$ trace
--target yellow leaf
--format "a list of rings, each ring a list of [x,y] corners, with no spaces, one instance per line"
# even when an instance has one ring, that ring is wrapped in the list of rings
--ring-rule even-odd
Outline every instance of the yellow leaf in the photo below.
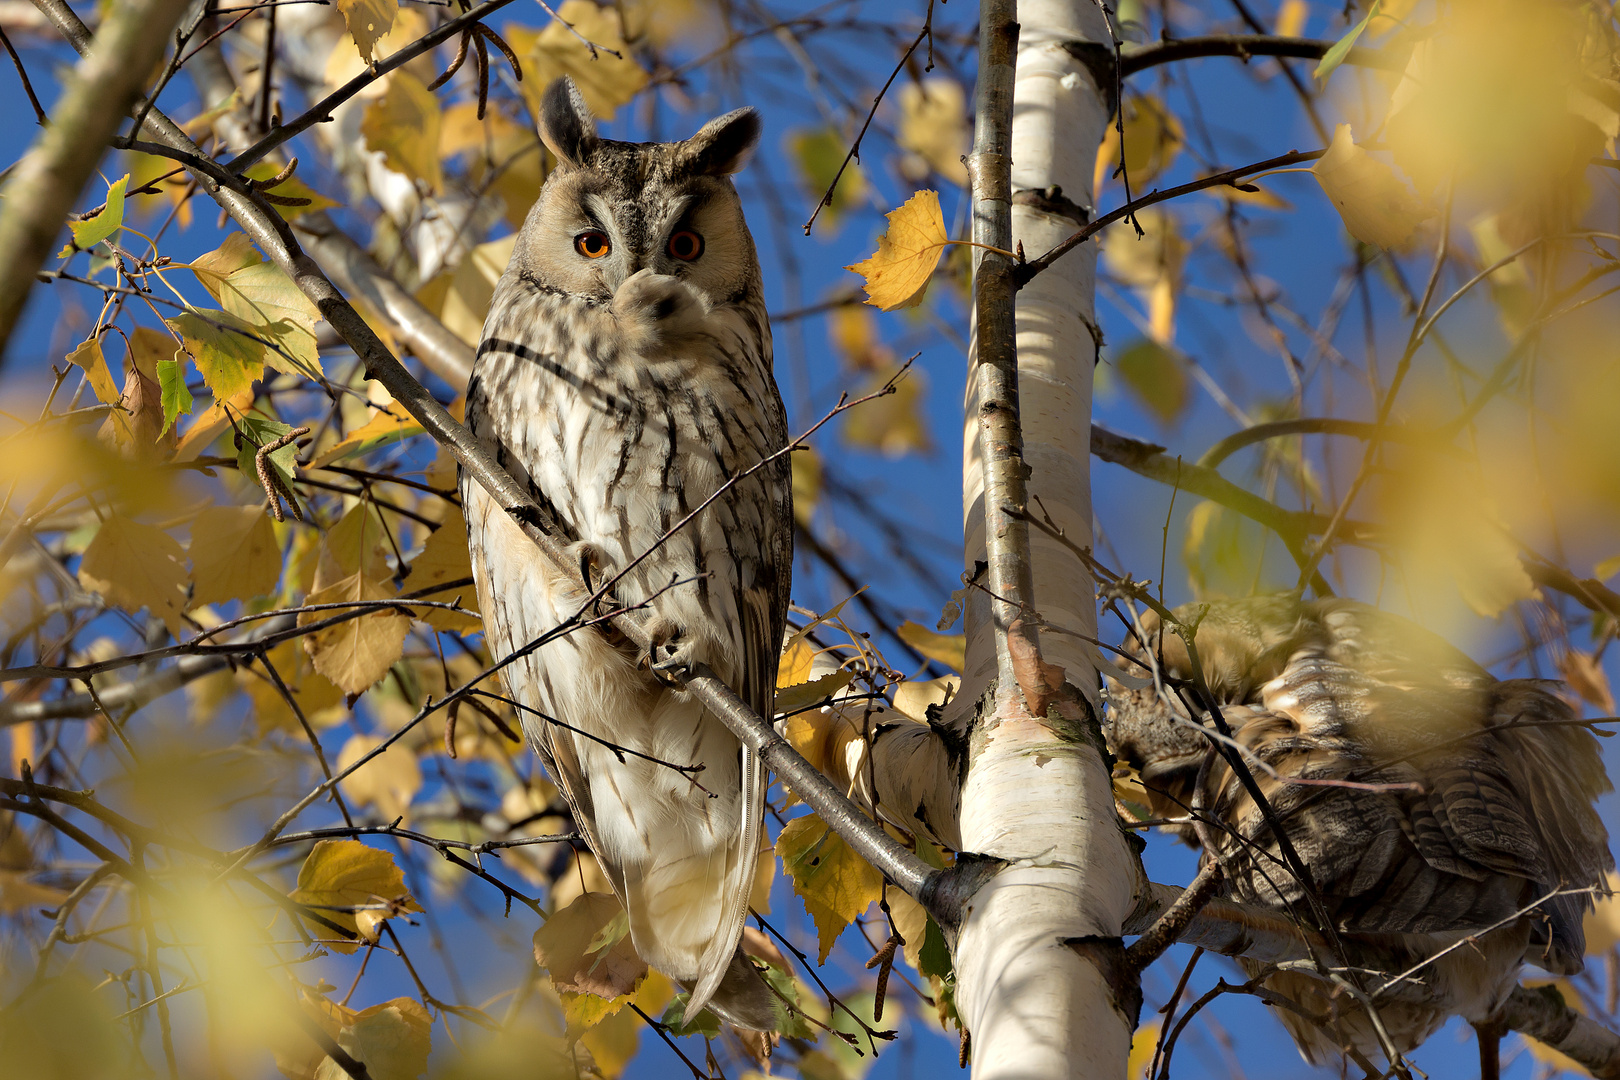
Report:
[[[66,358],[68,362],[79,366],[84,372],[97,399],[104,404],[117,404],[121,396],[106,363],[99,334],[93,336],[74,349]]]
[[[327,533],[322,543],[320,560],[312,587],[315,591],[324,589],[337,580],[358,573],[379,582],[392,576],[387,559],[389,548],[383,523],[374,505],[369,503],[357,503]]]
[[[847,367],[854,370],[869,370],[880,367],[892,367],[894,360],[892,352],[880,344],[876,316],[865,305],[843,304],[827,315],[829,339]]]
[[[510,260],[516,241],[516,233],[476,246],[453,271],[438,276],[418,291],[418,298],[445,323],[446,327],[471,345],[478,343],[495,286]]]
[[[191,602],[192,607],[235,599],[248,600],[273,593],[281,574],[282,556],[269,517],[257,505],[205,508],[192,524],[190,549],[194,587]]]
[[[780,659],[777,682],[778,689],[802,684],[809,681],[811,674],[811,667],[815,654],[814,648],[804,640],[793,640],[784,650]]]
[[[68,892],[31,882],[25,872],[13,870],[0,870],[0,914],[13,915],[35,907],[56,907],[68,896]]]
[[[319,468],[348,457],[359,455],[422,433],[422,426],[397,402],[389,402],[383,406],[364,424],[351,432],[343,439],[316,457],[311,463],[310,468]]]
[[[844,442],[853,447],[878,451],[891,459],[910,452],[930,452],[932,446],[921,410],[927,382],[921,372],[914,368],[898,381],[891,393],[863,403],[845,413],[841,431]],[[874,373],[855,391],[856,397],[874,393],[895,374],[892,370]]]
[[[1302,36],[1309,14],[1309,5],[1307,0],[1283,0],[1278,12],[1275,25],[1275,35],[1281,37],[1297,37]]]
[[[425,1008],[415,1000],[401,997],[363,1010],[337,1036],[337,1041],[350,1055],[363,1063],[371,1080],[415,1080],[425,1072],[431,1047],[432,1020]],[[316,1080],[348,1080],[349,1074],[328,1056],[316,1072]]]
[[[1124,111],[1124,164],[1134,193],[1138,193],[1172,165],[1184,141],[1184,131],[1179,121],[1159,98],[1151,95],[1139,95],[1128,99]],[[1110,125],[1098,150],[1094,173],[1093,192],[1100,192],[1120,164],[1121,137],[1118,127]]]
[[[1599,581],[1604,581],[1620,572],[1620,555],[1616,555],[1597,563],[1594,568],[1593,574]]]
[[[440,134],[440,109],[437,99],[424,83],[406,71],[397,69],[389,74],[387,89],[382,98],[367,106],[361,125],[361,131],[368,149],[382,152],[390,168],[426,185],[430,191],[438,192],[443,186],[443,173],[439,154]]]
[[[851,159],[845,164],[849,143],[838,130],[830,127],[794,131],[788,138],[788,147],[798,166],[807,195],[813,200],[823,200],[836,177],[838,185],[831,190],[830,201],[823,208],[818,220],[826,226],[828,236],[834,231],[842,215],[862,200],[867,186],[863,170],[857,161]]]
[[[921,304],[929,280],[940,259],[948,239],[937,192],[924,190],[916,193],[902,206],[888,214],[889,229],[879,240],[877,252],[862,262],[844,267],[863,275],[869,303],[886,311]]]
[[[337,5],[361,58],[370,63],[375,60],[374,51],[376,42],[386,34],[392,26],[399,9],[398,0],[337,0]]]
[[[1128,1060],[1126,1074],[1127,1080],[1146,1080],[1147,1071],[1152,1063],[1162,1025],[1160,1021],[1154,1020],[1141,1025],[1133,1035]],[[1303,0],[1288,0],[1304,8]]]
[[[217,299],[223,282],[233,273],[263,261],[261,256],[245,233],[238,231],[229,234],[219,248],[201,255],[192,261],[190,268],[201,284]]]
[[[1391,168],[1352,142],[1349,124],[1339,124],[1328,151],[1311,170],[1330,200],[1338,210],[1348,231],[1357,239],[1367,244],[1388,248],[1402,245],[1427,215],[1419,201]]]
[[[377,682],[402,655],[404,639],[410,628],[411,618],[389,610],[381,610],[347,620],[308,635],[303,639],[315,669],[348,694],[358,694]],[[312,605],[393,599],[392,589],[357,572],[307,596],[307,603]],[[328,611],[308,612],[299,616],[300,626],[343,613],[340,608]]]
[[[1607,895],[1600,893],[1594,897],[1594,908],[1585,914],[1583,922],[1587,956],[1601,956],[1620,943],[1620,896],[1615,895],[1620,889],[1620,876],[1611,870],[1607,875],[1606,883]]]
[[[170,632],[178,637],[181,615],[186,605],[187,575],[184,551],[176,540],[160,529],[114,514],[104,521],[81,559],[78,576],[86,590],[102,594],[108,601],[132,613],[145,607],[168,626]]]
[[[609,1080],[621,1075],[636,1052],[645,1021],[632,1010],[617,1009],[586,1030],[579,1040],[590,1051],[598,1070]],[[667,978],[655,971],[649,971],[633,994],[626,999],[636,1005],[644,1014],[655,1017],[661,1015],[676,991]]]
[[[320,319],[319,310],[278,266],[269,262],[258,262],[237,269],[211,289],[224,310],[250,328],[255,335],[276,347],[264,347],[263,359],[273,367],[287,373],[318,377],[322,372],[314,334],[315,323]],[[198,274],[206,288],[211,280]]]
[[[824,964],[841,931],[881,897],[883,877],[814,814],[791,820],[782,830],[776,845],[785,869],[793,879],[795,891],[803,900],[817,927],[820,950],[820,962]]]
[[[893,704],[896,711],[920,723],[928,723],[928,707],[936,705],[944,705],[960,689],[961,679],[957,676],[947,676],[931,680],[902,682],[896,689]],[[948,639],[956,647],[959,658],[965,648],[965,635],[954,635]],[[918,627],[916,623],[908,623],[904,626]],[[935,635],[943,639],[947,635]]]
[[[775,710],[778,715],[796,713],[835,695],[849,685],[853,678],[853,671],[841,670],[829,673],[811,681],[778,690],[775,696]]]
[[[197,369],[217,401],[223,401],[251,391],[253,383],[261,377],[269,349],[257,337],[252,327],[224,311],[198,309],[164,320],[181,338]]]
[[[375,806],[380,818],[389,821],[408,816],[411,801],[421,788],[423,779],[415,753],[397,741],[385,751],[369,761],[340,783],[344,796],[358,806]],[[346,743],[338,756],[337,770],[345,770],[381,744],[382,739],[367,735],[353,735]]]
[[[926,181],[929,170],[959,186],[966,186],[968,179],[966,167],[961,159],[971,144],[964,90],[954,78],[934,77],[920,82],[908,82],[900,90],[901,115],[897,138],[898,145],[916,156],[924,166],[920,170],[908,167],[902,162],[902,171],[915,182]]]
[[[807,446],[794,452],[790,458],[792,482],[794,521],[802,528],[808,528],[820,497],[823,475],[821,459],[812,446]]]
[[[343,693],[324,676],[315,671],[299,640],[288,640],[270,649],[268,658],[307,720],[318,731],[342,721],[347,714],[341,709]],[[236,681],[245,687],[254,706],[258,733],[261,737],[273,730],[280,729],[303,737],[302,727],[282,696],[260,664],[238,668]]]
[[[634,950],[628,931],[627,915],[615,895],[588,891],[554,913],[533,936],[535,962],[548,970],[554,987],[567,993],[592,994],[611,1003],[629,993],[649,968]]]
[[[1614,713],[1615,703],[1606,674],[1594,655],[1577,650],[1568,650],[1560,657],[1558,663],[1560,674],[1572,690],[1601,713],[1608,715]]]
[[[468,580],[472,575],[464,519],[460,507],[452,507],[447,511],[444,522],[429,537],[421,553],[411,560],[411,569],[402,586],[402,593],[413,593],[442,583],[461,582],[421,597],[438,602],[455,602],[475,613],[479,610],[475,588]],[[478,630],[482,624],[478,617],[444,609],[420,609],[422,619],[435,629],[459,633]]]
[[[397,914],[423,911],[406,890],[403,875],[390,853],[353,840],[323,840],[316,843],[300,869],[297,886],[290,895],[295,902],[312,906],[325,919],[359,936],[354,910],[332,910],[352,908],[384,909]],[[327,947],[345,954],[351,954],[358,946],[351,942],[329,942]],[[321,938],[335,937],[331,928],[311,922],[310,931]]]
[[[964,670],[966,634],[942,634],[910,621],[905,621],[897,630],[897,635],[910,646],[929,658],[937,661],[958,672]]]
[[[525,76],[522,86],[537,112],[544,89],[562,75],[571,75],[592,113],[603,121],[612,121],[619,107],[629,102],[648,82],[648,74],[630,58],[632,51],[626,47],[618,11],[612,6],[602,7],[587,0],[569,0],[555,8],[557,17],[538,32],[507,23],[504,36],[524,61]],[[583,37],[598,47],[595,53],[579,38]]]
[[[1190,402],[1190,386],[1184,363],[1174,349],[1151,339],[1138,339],[1110,358],[1114,367],[1141,404],[1162,423],[1169,424],[1178,419]]]
[[[1103,255],[1107,269],[1127,283],[1148,304],[1150,337],[1160,345],[1169,346],[1174,340],[1174,312],[1188,245],[1180,235],[1175,217],[1157,208],[1150,208],[1136,216],[1145,233],[1140,237],[1128,223],[1119,223],[1104,232]]]

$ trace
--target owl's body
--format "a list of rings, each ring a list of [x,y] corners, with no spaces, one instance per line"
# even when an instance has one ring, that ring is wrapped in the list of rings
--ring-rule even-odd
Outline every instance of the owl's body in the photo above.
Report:
[[[756,258],[730,179],[758,137],[758,122],[750,110],[717,119],[684,144],[627,144],[598,139],[578,94],[563,80],[546,94],[541,133],[561,163],[530,214],[492,301],[468,394],[468,426],[569,533],[576,551],[608,577],[630,568],[613,592],[622,604],[649,603],[658,656],[641,655],[593,630],[576,631],[516,659],[502,673],[532,742],[569,801],[589,845],[626,908],[634,947],[650,964],[693,988],[689,1014],[706,1004],[738,1027],[770,1028],[774,1010],[768,989],[737,951],[763,835],[764,770],[760,761],[696,701],[649,670],[659,659],[704,662],[759,713],[769,716],[791,571],[791,481],[786,455],[755,469],[788,442],[784,412],[771,372],[771,347]],[[581,611],[587,597],[548,568],[532,543],[476,483],[462,479],[470,551],[492,658],[505,659]],[[718,497],[670,537],[665,534],[717,492]],[[694,777],[669,766],[703,766]]]
[[[1443,640],[1405,620],[1343,598],[1305,602],[1286,596],[1212,603],[1195,636],[1204,676],[1251,771],[1306,866],[1339,932],[1397,941],[1421,956],[1495,926],[1476,943],[1453,950],[1423,972],[1432,1006],[1386,1001],[1379,1015],[1401,1050],[1418,1046],[1451,1014],[1485,1023],[1512,989],[1526,961],[1561,975],[1582,970],[1582,916],[1592,903],[1591,894],[1548,896],[1558,890],[1598,887],[1613,860],[1592,801],[1610,788],[1594,738],[1542,681],[1497,680]],[[1182,817],[1195,807],[1212,821],[1181,833],[1223,864],[1226,894],[1241,901],[1304,912],[1302,886],[1286,871],[1270,827],[1225,760],[1214,752],[1165,678],[1187,679],[1192,671],[1186,645],[1149,615],[1143,622],[1149,648],[1134,643],[1126,650],[1155,668],[1155,685],[1131,690],[1111,680],[1109,742],[1120,759],[1138,769],[1156,815]],[[1363,1010],[1335,1002],[1328,985],[1305,974],[1273,975],[1267,984],[1319,1014],[1338,1011],[1327,1031],[1285,1010],[1276,1011],[1309,1061],[1332,1059],[1346,1045],[1376,1061],[1378,1042]],[[1176,616],[1190,621],[1199,605],[1187,605]],[[1148,669],[1122,660],[1119,667],[1140,675]]]

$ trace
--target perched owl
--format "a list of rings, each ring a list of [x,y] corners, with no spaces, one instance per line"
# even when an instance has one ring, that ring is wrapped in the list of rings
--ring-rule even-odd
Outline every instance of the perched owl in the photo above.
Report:
[[[1341,932],[1391,935],[1425,955],[1501,922],[1503,926],[1437,961],[1421,975],[1437,1008],[1389,1000],[1378,1011],[1402,1051],[1422,1043],[1451,1013],[1485,1022],[1511,991],[1526,961],[1560,975],[1580,972],[1584,950],[1582,917],[1593,901],[1589,893],[1548,898],[1526,917],[1513,917],[1558,889],[1600,886],[1613,861],[1593,800],[1610,789],[1595,740],[1543,681],[1498,681],[1445,641],[1406,620],[1346,598],[1304,602],[1290,595],[1211,603],[1195,636],[1205,679],[1251,770]],[[1108,740],[1119,760],[1138,769],[1155,815],[1180,818],[1195,810],[1209,820],[1179,831],[1224,866],[1224,893],[1235,900],[1310,914],[1258,806],[1195,724],[1171,683],[1191,677],[1189,650],[1150,613],[1126,651],[1142,663],[1117,658],[1120,670],[1152,679],[1153,685],[1133,690],[1110,678]],[[1378,1045],[1366,1013],[1311,976],[1281,972],[1267,985],[1319,1014],[1336,1015],[1324,1029],[1284,1009],[1275,1010],[1309,1061],[1336,1060],[1344,1046],[1378,1061]],[[1175,613],[1190,624],[1202,605],[1186,605]]]
[[[649,600],[654,655],[639,654],[593,630],[573,633],[513,661],[501,674],[525,718],[526,733],[574,810],[576,821],[627,911],[633,944],[644,960],[692,989],[687,1015],[706,1005],[734,1026],[771,1029],[775,997],[738,949],[763,835],[764,768],[759,758],[696,701],[660,676],[671,663],[704,662],[760,714],[769,717],[789,592],[792,535],[791,478],[786,454],[742,477],[788,443],[784,409],[773,378],[771,343],[756,252],[730,175],[741,169],[761,134],[757,113],[745,108],[713,120],[684,142],[637,144],[600,139],[578,89],[566,77],[547,88],[539,121],[541,137],[558,161],[519,234],[511,261],[495,290],[468,392],[466,419],[473,432],[569,533],[574,552],[609,577],[629,569],[614,591],[623,604]],[[579,611],[585,599],[574,583],[557,575],[500,506],[464,475],[461,481],[472,563],[492,657],[505,659]],[[718,498],[672,536],[668,531],[717,492]],[[669,766],[703,766],[694,777]]]

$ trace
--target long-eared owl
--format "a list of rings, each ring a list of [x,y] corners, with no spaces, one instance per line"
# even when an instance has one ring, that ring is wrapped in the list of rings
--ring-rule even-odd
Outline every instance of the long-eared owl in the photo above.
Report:
[[[1525,962],[1562,975],[1582,970],[1583,915],[1592,902],[1592,890],[1614,863],[1593,800],[1610,789],[1595,740],[1544,681],[1497,680],[1446,641],[1404,619],[1347,598],[1306,601],[1286,595],[1185,605],[1176,617],[1189,625],[1204,608],[1194,636],[1205,681],[1233,732],[1233,741],[1304,865],[1348,949],[1361,934],[1426,957],[1472,936],[1419,972],[1429,1003],[1385,1000],[1379,1018],[1403,1053],[1421,1043],[1451,1014],[1486,1023],[1512,990]],[[1302,884],[1289,873],[1265,816],[1205,732],[1211,718],[1183,703],[1192,667],[1187,645],[1149,613],[1117,662],[1121,670],[1150,680],[1134,689],[1110,678],[1108,740],[1118,759],[1138,770],[1154,815],[1187,821],[1177,829],[1225,870],[1223,891],[1235,900],[1298,912],[1311,923]],[[1347,1050],[1378,1061],[1378,1042],[1367,1013],[1311,974],[1285,972],[1270,976],[1266,985],[1330,1021],[1317,1025],[1286,1009],[1274,1010],[1309,1061],[1321,1064]]]
[[[763,834],[764,767],[721,722],[661,674],[670,664],[704,662],[762,716],[770,712],[789,591],[793,519],[787,455],[759,466],[788,443],[784,410],[772,373],[771,342],[756,252],[732,180],[756,145],[762,125],[751,108],[720,116],[683,142],[638,144],[602,139],[576,87],[565,77],[546,89],[539,122],[541,137],[558,162],[528,215],[485,322],[466,404],[471,431],[569,533],[575,555],[610,577],[627,570],[614,591],[619,604],[647,604],[655,644],[650,657],[592,630],[572,632],[512,661],[502,673],[532,743],[571,806],[578,825],[627,912],[633,944],[644,960],[692,989],[687,1015],[706,1005],[728,1022],[753,1030],[773,1027],[774,997],[738,948]],[[465,475],[461,482],[474,573],[492,658],[506,659],[580,611],[586,599],[575,583],[554,572],[503,509]]]

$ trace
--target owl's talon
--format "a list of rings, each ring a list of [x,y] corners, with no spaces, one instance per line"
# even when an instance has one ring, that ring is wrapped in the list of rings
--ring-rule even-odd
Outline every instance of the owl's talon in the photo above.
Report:
[[[648,626],[650,640],[645,661],[651,674],[666,686],[677,687],[681,684],[674,674],[689,667],[693,659],[693,649],[691,644],[682,640],[685,636],[683,627],[656,616]]]

